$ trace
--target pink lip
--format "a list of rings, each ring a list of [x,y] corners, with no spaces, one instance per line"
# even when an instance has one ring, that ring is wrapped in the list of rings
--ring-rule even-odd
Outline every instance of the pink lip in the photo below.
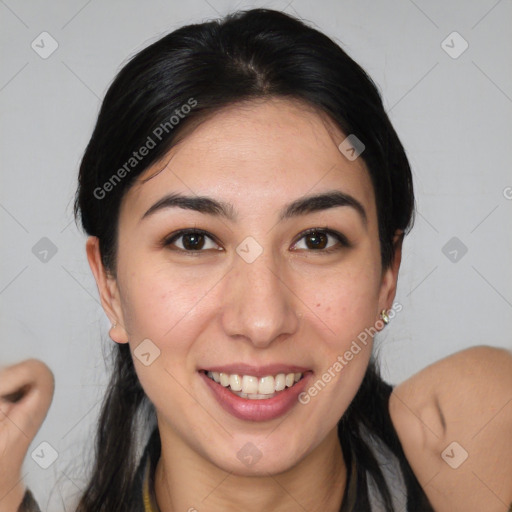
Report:
[[[244,399],[234,394],[226,388],[208,377],[204,372],[200,371],[199,374],[205,383],[212,392],[215,398],[222,407],[233,416],[246,421],[266,421],[274,419],[288,412],[292,407],[298,403],[298,395],[304,390],[313,374],[312,372],[306,372],[302,379],[289,388],[277,393],[273,398],[257,400]],[[265,367],[265,371],[262,376],[273,374],[274,369],[268,371],[269,367]],[[222,367],[225,370],[230,367]],[[279,371],[276,373],[287,373]],[[207,370],[210,371],[219,371],[217,370]],[[292,373],[291,369],[288,373]],[[247,375],[251,373],[243,373]]]
[[[274,364],[262,366],[255,366],[242,363],[238,363],[236,364],[232,364],[220,366],[214,366],[206,368],[201,368],[206,372],[210,371],[222,373],[244,375],[254,376],[260,378],[271,375],[274,376],[280,373],[288,374],[289,373],[305,373],[310,369],[303,367],[290,365]]]

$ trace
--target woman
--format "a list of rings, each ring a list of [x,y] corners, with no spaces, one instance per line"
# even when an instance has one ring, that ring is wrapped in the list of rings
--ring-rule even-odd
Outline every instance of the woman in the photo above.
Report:
[[[363,70],[326,36],[281,12],[257,9],[212,22],[180,28],[139,53],[121,71],[107,93],[81,165],[75,211],[88,235],[87,254],[105,312],[112,321],[110,336],[117,343],[115,366],[99,420],[94,471],[76,506],[76,511],[202,511],[259,510],[506,511],[512,500],[512,354],[485,346],[469,349],[429,367],[394,389],[381,380],[372,354],[373,338],[402,307],[395,300],[403,237],[412,224],[414,202],[411,173],[404,150],[384,110],[378,92]],[[0,378],[0,393],[10,398],[4,414],[32,427],[22,436],[5,420],[1,438],[7,455],[2,460],[6,510],[29,510],[38,507],[19,480],[22,459],[48,408],[53,388],[51,376],[41,363],[32,360],[8,369]],[[141,457],[137,457],[139,432],[151,434]]]

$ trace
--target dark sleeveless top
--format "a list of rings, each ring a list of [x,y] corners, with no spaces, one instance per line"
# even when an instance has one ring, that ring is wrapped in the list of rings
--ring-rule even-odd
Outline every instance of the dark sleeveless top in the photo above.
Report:
[[[360,427],[360,436],[380,470],[390,492],[393,512],[434,512],[432,507],[413,473],[401,449],[396,433],[390,443],[395,447],[394,451],[399,453],[398,458],[384,441],[373,435],[363,427]],[[341,508],[339,512],[385,512],[386,509],[381,499],[377,483],[370,472],[356,463],[357,458],[346,445],[339,422],[338,431],[346,465],[349,469]],[[129,511],[146,512],[159,512],[155,494],[155,471],[161,452],[161,444],[158,428],[154,427],[142,454],[135,476],[132,495],[126,498]],[[18,512],[41,512],[29,490],[28,490]],[[390,424],[390,417],[383,419]]]
[[[143,512],[160,512],[156,499],[154,490],[155,486],[155,481],[154,477],[157,463],[160,455],[158,430],[156,428],[152,434],[140,463],[137,477],[142,481],[142,490]],[[351,470],[347,476],[347,483],[340,512],[349,512],[356,511],[355,505],[357,497],[357,477],[355,464],[353,462]]]
[[[426,496],[405,459],[401,461],[379,440],[363,429],[363,437],[377,461],[390,491],[393,505],[393,510],[399,512],[434,512]],[[350,452],[344,455],[348,469],[347,478],[342,504],[339,512],[385,512],[385,507],[380,498],[376,483],[367,471],[357,466],[355,458]],[[160,512],[157,503],[155,493],[155,472],[161,451],[160,439],[158,429],[155,428],[148,442],[137,471],[137,481],[136,488],[141,490],[140,495],[140,505],[132,510],[140,510],[146,512]]]

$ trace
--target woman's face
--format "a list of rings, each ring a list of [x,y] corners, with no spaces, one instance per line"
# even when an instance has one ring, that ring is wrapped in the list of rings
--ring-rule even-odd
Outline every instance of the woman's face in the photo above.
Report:
[[[275,99],[229,107],[200,125],[167,155],[165,170],[153,165],[124,196],[120,212],[116,278],[108,278],[107,287],[98,279],[106,312],[120,324],[110,333],[117,342],[129,342],[138,376],[146,393],[156,408],[162,438],[180,441],[198,455],[225,470],[240,474],[276,473],[289,469],[329,438],[360,385],[371,354],[371,337],[363,334],[378,321],[381,309],[392,307],[398,267],[382,272],[375,199],[370,179],[362,159],[348,160],[337,147],[347,137],[322,117],[301,103]],[[207,370],[222,373],[219,384],[206,375]],[[233,393],[241,384],[248,398]],[[298,383],[286,374],[302,374]],[[201,230],[184,236],[181,230]],[[171,202],[170,196],[190,198]]]

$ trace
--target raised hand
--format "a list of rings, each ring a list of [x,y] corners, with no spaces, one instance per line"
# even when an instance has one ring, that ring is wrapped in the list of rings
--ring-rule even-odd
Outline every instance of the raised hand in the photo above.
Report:
[[[29,359],[7,367],[0,367],[0,512],[16,512],[23,498],[25,487],[21,477],[22,465],[30,444],[44,421],[53,398],[54,388],[54,378],[53,374],[47,365],[38,359]]]

